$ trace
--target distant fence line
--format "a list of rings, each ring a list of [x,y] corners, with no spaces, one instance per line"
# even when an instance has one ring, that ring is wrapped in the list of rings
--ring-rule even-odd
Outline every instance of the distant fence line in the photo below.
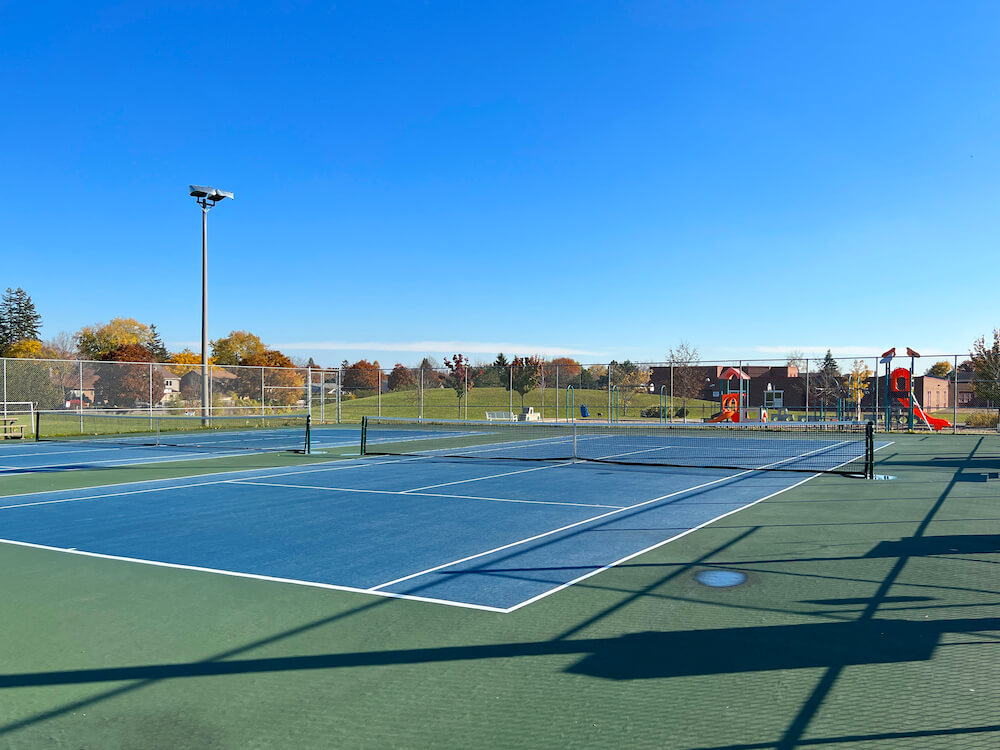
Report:
[[[766,407],[779,419],[857,418],[863,410],[874,416],[884,400],[886,366],[876,357],[836,357],[840,378],[824,377],[823,358],[804,358],[793,371],[786,358],[703,360],[686,365],[668,362],[545,363],[538,369],[476,364],[456,373],[441,367],[286,368],[211,364],[207,369],[212,414],[308,412],[322,422],[356,422],[364,415],[484,419],[487,411],[518,412],[529,407],[543,419],[566,419],[586,412],[593,418],[701,419],[717,412],[720,392],[745,388],[747,406]],[[0,358],[2,377],[0,387],[3,415],[31,410],[115,410],[124,412],[201,413],[201,364]],[[946,377],[921,381],[922,394],[935,400],[927,408],[992,407],[969,396],[971,375],[957,370],[968,354],[929,355],[916,360],[915,374],[918,378],[934,362],[947,361],[952,369]],[[869,370],[860,408],[846,384],[847,376],[860,368]],[[893,358],[892,365],[909,369],[910,357]]]

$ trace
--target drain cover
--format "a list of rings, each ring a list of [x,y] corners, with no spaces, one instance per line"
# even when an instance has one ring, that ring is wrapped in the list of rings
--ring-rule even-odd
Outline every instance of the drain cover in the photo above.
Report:
[[[730,587],[739,585],[743,583],[747,580],[747,575],[743,572],[724,570],[703,570],[695,574],[695,579],[701,584],[712,587]]]

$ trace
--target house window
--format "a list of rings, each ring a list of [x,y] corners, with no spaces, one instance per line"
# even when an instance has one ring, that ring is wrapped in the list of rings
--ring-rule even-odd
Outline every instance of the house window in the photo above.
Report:
[[[783,408],[783,390],[766,390],[764,393],[764,404],[765,408]]]

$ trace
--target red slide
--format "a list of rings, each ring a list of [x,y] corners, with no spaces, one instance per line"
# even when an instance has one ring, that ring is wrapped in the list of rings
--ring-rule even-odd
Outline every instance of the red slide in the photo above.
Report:
[[[929,415],[915,402],[913,408],[914,416],[922,420],[932,429],[936,431],[952,426],[950,422],[944,419],[933,417]],[[910,400],[905,397],[897,397],[897,399],[904,409],[908,409]]]

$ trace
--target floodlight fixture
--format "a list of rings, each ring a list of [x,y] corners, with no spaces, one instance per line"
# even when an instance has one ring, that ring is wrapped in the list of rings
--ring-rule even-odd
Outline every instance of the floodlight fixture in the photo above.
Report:
[[[196,199],[205,211],[214,206],[219,202],[227,198],[234,199],[234,194],[229,191],[219,190],[213,187],[207,186],[189,185],[189,194]]]

